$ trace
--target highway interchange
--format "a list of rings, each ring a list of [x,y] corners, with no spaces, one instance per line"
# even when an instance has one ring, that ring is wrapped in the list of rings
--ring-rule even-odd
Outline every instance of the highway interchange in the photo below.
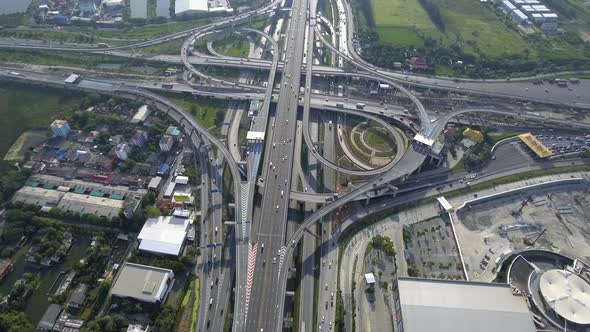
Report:
[[[316,108],[365,117],[384,126],[400,147],[403,140],[387,121],[404,122],[404,108],[391,105],[385,115],[380,105],[369,105],[362,111],[355,108],[356,101],[342,100],[332,96],[328,99],[311,91],[312,75],[351,76],[376,80],[390,84],[412,102],[413,124],[407,123],[407,127],[431,139],[437,138],[452,119],[465,113],[481,113],[501,115],[515,115],[511,112],[490,108],[459,109],[436,118],[432,117],[410,86],[561,104],[584,108],[590,107],[587,95],[572,98],[567,92],[552,94],[515,90],[509,87],[528,83],[506,82],[457,81],[396,73],[376,68],[363,61],[352,46],[353,25],[348,23],[348,50],[344,52],[323,37],[316,20],[316,2],[312,0],[295,0],[291,7],[291,12],[284,35],[284,51],[269,33],[234,26],[249,17],[276,12],[279,2],[275,1],[259,9],[221,20],[205,26],[129,45],[105,48],[63,46],[50,47],[55,51],[108,52],[113,55],[129,56],[121,50],[145,47],[180,38],[186,38],[179,58],[175,57],[172,62],[183,63],[188,71],[211,83],[214,87],[198,86],[190,82],[175,84],[172,91],[184,91],[213,97],[263,101],[261,112],[265,121],[259,127],[264,134],[263,159],[259,164],[255,162],[241,163],[224,142],[210,133],[182,108],[153,92],[168,89],[158,84],[125,79],[112,80],[85,78],[75,87],[62,83],[62,76],[32,72],[16,77],[7,69],[0,71],[1,78],[64,88],[73,88],[145,99],[179,123],[192,141],[198,154],[201,171],[202,243],[219,243],[224,245],[205,249],[199,272],[203,278],[198,330],[222,331],[226,305],[235,275],[234,331],[280,331],[283,326],[287,280],[291,276],[292,262],[298,244],[311,227],[350,202],[364,198],[389,184],[402,182],[418,170],[426,159],[429,151],[416,144],[410,144],[384,167],[361,171],[343,168],[335,163],[334,151],[329,148],[320,153],[315,147],[312,136],[311,109]],[[297,135],[301,135],[313,159],[325,166],[325,183],[330,190],[334,190],[334,172],[375,177],[313,211],[310,204],[306,218],[291,232],[287,230],[290,202],[294,198],[324,204],[332,194],[299,193],[293,189],[294,165],[300,162],[300,147],[295,144]],[[197,54],[191,47],[201,37],[229,30],[258,34],[265,38],[273,51],[272,61],[260,59],[245,59]],[[335,241],[332,237],[331,222],[322,226],[324,230],[314,242],[321,247],[321,264],[319,304],[331,302],[337,276]],[[203,73],[196,66],[211,65],[269,70],[266,88],[248,82],[227,82]],[[224,237],[221,207],[224,202],[220,191],[223,187],[222,165],[228,165],[233,181],[235,220],[228,236]],[[320,41],[341,59],[350,64],[349,68],[335,68],[312,64],[315,40]],[[523,112],[519,116],[532,120],[588,129],[589,125]],[[0,43],[0,48],[47,49],[46,45],[8,43]],[[324,145],[335,146],[334,131],[324,128]],[[306,244],[303,260],[309,257],[313,245]],[[400,204],[420,194],[414,193],[393,204]],[[308,326],[314,323],[307,313],[303,319]],[[298,121],[298,109],[302,105],[303,121]],[[328,311],[327,322],[333,321],[333,311]],[[253,274],[249,285],[246,278],[250,270]],[[348,18],[352,17],[350,6],[346,4]],[[316,324],[327,326],[319,317]],[[280,78],[276,87],[274,79],[278,74]],[[337,103],[345,103],[345,107],[336,107]],[[390,208],[390,203],[380,209]],[[298,134],[298,123],[302,124]]]

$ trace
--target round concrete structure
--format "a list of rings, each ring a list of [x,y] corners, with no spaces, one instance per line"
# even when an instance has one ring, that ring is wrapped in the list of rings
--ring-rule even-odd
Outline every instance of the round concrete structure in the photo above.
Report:
[[[582,325],[590,324],[590,284],[576,274],[563,270],[554,269],[543,273],[540,280],[540,290],[544,300],[558,315],[571,322]]]

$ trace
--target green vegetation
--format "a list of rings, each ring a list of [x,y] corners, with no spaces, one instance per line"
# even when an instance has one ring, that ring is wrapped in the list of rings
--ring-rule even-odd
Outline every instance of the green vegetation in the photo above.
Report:
[[[55,66],[73,67],[89,69],[94,69],[99,68],[103,72],[115,72],[139,74],[148,74],[163,73],[169,64],[155,61],[150,61],[134,58],[133,59],[116,57],[111,55],[79,54],[72,52],[43,51],[35,50],[18,50],[0,49],[0,61],[15,63],[22,63]]]
[[[176,319],[177,314],[179,310],[179,306],[163,305],[159,311],[158,315],[156,317],[155,322],[155,326],[157,331],[172,331],[174,327]]]
[[[532,74],[563,70],[577,70],[590,68],[590,43],[583,42],[573,31],[554,36],[540,33],[524,34],[512,20],[490,2],[482,3],[477,1],[459,0],[450,2],[441,0],[377,0],[365,1],[355,0],[353,4],[356,11],[363,14],[356,17],[358,33],[363,50],[363,57],[380,66],[395,68],[394,62],[404,63],[411,56],[425,57],[432,67],[425,72],[447,75],[478,77],[508,77],[514,74]],[[551,0],[557,2],[571,2],[577,0]]]
[[[181,49],[184,42],[184,39],[176,39],[178,40],[167,41],[169,42],[162,43],[145,48],[143,48],[143,53],[146,54],[154,53],[155,54],[178,55],[179,55]]]
[[[196,331],[199,307],[200,291],[200,280],[198,277],[195,281],[194,286],[194,292],[195,296],[194,297],[193,308],[191,316],[191,331]]]
[[[24,169],[20,171],[10,163],[5,161],[0,160],[0,204],[2,204],[9,200],[12,196],[24,183],[26,179],[30,176],[31,172],[30,170]],[[7,232],[6,225],[1,236],[4,237]]]
[[[458,161],[457,164],[454,165],[451,170],[454,172],[464,171],[465,169],[465,163],[464,159],[462,159]]]
[[[224,55],[233,57],[246,58],[249,52],[249,43],[246,39],[245,35],[243,35],[232,33],[225,33],[214,40],[212,45],[213,49]]]
[[[380,128],[376,128],[372,127],[374,128],[369,131],[366,136],[366,142],[372,147],[381,150],[386,150],[392,147],[393,144],[391,140],[384,130],[384,129]]]
[[[228,106],[228,102],[224,100],[211,99],[204,97],[195,96],[188,94],[178,94],[166,93],[164,96],[190,112],[201,125],[206,128],[211,128],[215,126],[219,127]]]
[[[72,92],[39,87],[31,88],[21,85],[3,83],[0,89],[0,123],[6,124],[0,134],[0,154],[4,155],[16,139],[25,131],[31,129],[48,129],[52,121],[57,118],[62,118],[70,114],[72,110],[80,103],[80,96]]]
[[[161,257],[137,251],[135,251],[128,260],[128,262],[169,269],[173,270],[176,273],[180,273],[185,270],[191,265],[192,261],[192,257],[188,256],[184,256],[171,258],[172,257]]]
[[[395,251],[393,243],[391,239],[391,238],[385,236],[377,235],[376,236],[372,238],[371,242],[368,244],[366,252],[369,252],[371,249],[375,249],[383,251],[387,256],[394,257],[396,252]]]
[[[487,134],[490,144],[494,145],[495,144],[501,140],[511,137],[517,136],[518,135],[522,133],[523,132],[491,132]]]
[[[344,331],[346,310],[345,311],[342,295],[342,291],[338,289],[336,296],[336,306],[335,313],[334,328],[336,332],[340,332]]]
[[[111,317],[110,315],[100,316],[92,320],[85,324],[83,331],[88,332],[113,332],[120,331],[127,327],[129,323],[123,316],[116,314]]]
[[[23,312],[17,312],[11,311],[13,312],[0,313],[0,331],[11,332],[31,332],[35,331],[35,330],[26,318]]]
[[[159,24],[152,24],[135,27],[131,26],[121,29],[112,29],[96,30],[96,36],[103,37],[127,39],[135,39],[146,40],[151,39],[202,26],[211,23],[211,18],[202,18]],[[85,29],[81,29],[81,31],[88,31]]]
[[[76,43],[93,44],[100,41],[101,38],[97,36],[92,32],[87,33],[83,32],[64,30],[50,30],[23,28],[11,29],[0,30],[0,36],[5,37],[11,37],[19,39],[28,39],[48,41],[56,41],[60,43]],[[109,40],[108,43],[112,46],[122,44],[121,42]]]

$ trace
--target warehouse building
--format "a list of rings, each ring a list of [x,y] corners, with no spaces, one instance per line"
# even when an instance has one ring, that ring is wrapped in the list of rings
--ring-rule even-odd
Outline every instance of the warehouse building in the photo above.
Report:
[[[120,200],[90,195],[84,195],[71,192],[67,192],[62,198],[57,207],[63,210],[75,212],[82,214],[91,214],[111,218],[117,216],[123,207],[124,205],[124,201]]]
[[[514,20],[518,23],[526,26],[527,25],[529,24],[528,17],[528,16],[524,14],[521,10],[517,9],[515,9],[515,10],[511,12],[511,15]]]
[[[15,202],[19,202],[32,205],[41,206],[57,206],[60,200],[63,195],[63,193],[56,190],[47,189],[39,187],[24,186],[16,192],[13,198]]]
[[[140,250],[156,254],[161,254],[179,256],[182,250],[185,241],[189,226],[189,220],[185,218],[181,218],[174,216],[161,216],[147,219],[137,239],[141,240],[139,247]]]
[[[111,290],[112,296],[123,298],[128,298],[148,303],[160,303],[164,302],[174,283],[174,273],[172,270],[137,264],[126,262],[121,269],[119,276],[116,281]]]
[[[396,306],[397,330],[404,332],[422,332],[426,331],[449,332],[470,332],[474,331],[483,332],[536,332],[532,315],[523,296],[514,294],[508,284],[474,282],[398,277],[397,284],[399,298],[394,299]]]
[[[47,211],[53,208],[58,208],[66,211],[77,212],[81,214],[91,214],[111,218],[119,215],[120,211],[124,209],[126,217],[130,218],[138,207],[142,197],[147,192],[145,189],[135,190],[120,186],[108,186],[77,180],[67,180],[58,177],[46,175],[35,175],[30,177],[23,187],[16,192],[14,196],[14,201],[43,207]]]
[[[146,120],[149,115],[150,115],[151,111],[149,110],[147,105],[142,105],[135,114],[130,121],[130,123],[135,124],[137,124]]]
[[[511,12],[516,9],[516,6],[509,1],[507,0],[503,0],[501,4],[502,8],[506,10],[506,11],[510,13]]]

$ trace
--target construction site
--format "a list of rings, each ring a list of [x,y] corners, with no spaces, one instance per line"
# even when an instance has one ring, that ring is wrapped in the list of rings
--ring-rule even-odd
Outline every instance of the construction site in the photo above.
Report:
[[[590,257],[590,196],[586,187],[579,185],[575,186],[563,186],[530,192],[522,192],[477,204],[457,212],[456,231],[469,277],[473,280],[490,281],[495,277],[497,263],[511,252],[528,248],[541,248],[556,252],[569,257],[576,257],[587,261]]]

